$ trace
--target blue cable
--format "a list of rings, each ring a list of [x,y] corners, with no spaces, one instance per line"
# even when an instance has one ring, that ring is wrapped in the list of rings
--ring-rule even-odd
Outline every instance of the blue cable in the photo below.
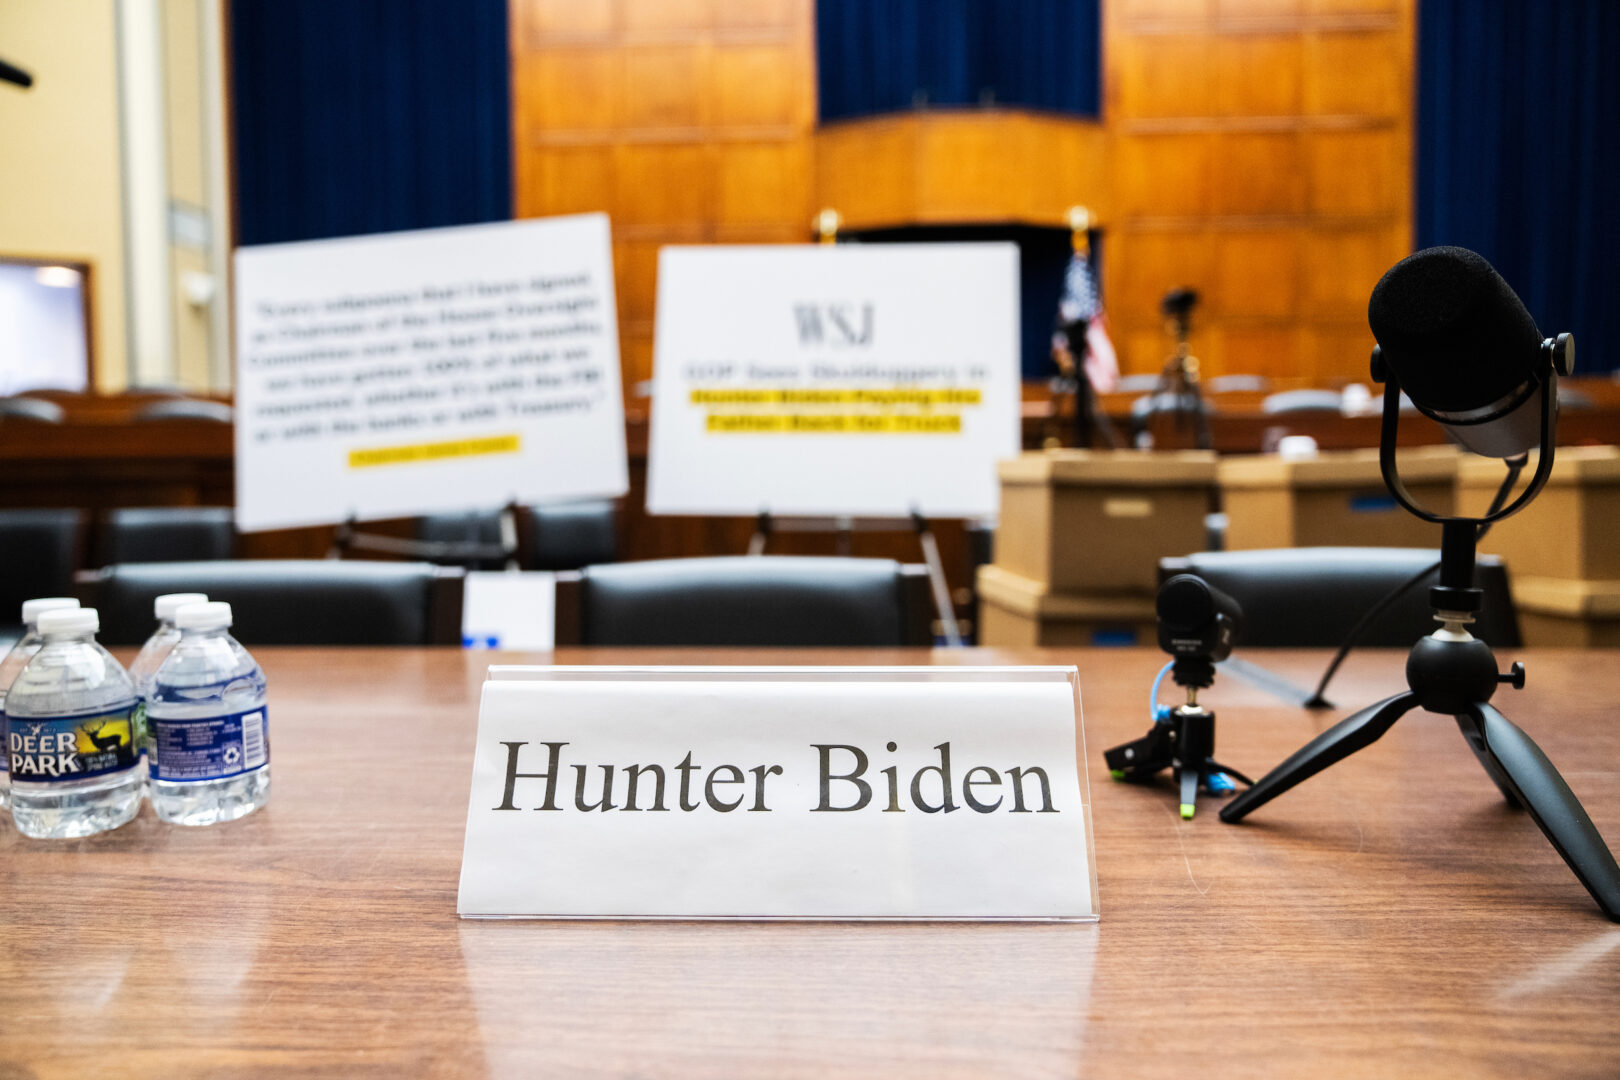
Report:
[[[1158,696],[1161,684],[1166,675],[1171,671],[1174,665],[1173,660],[1162,668],[1153,682],[1150,692],[1150,717],[1156,724],[1168,721],[1170,714],[1170,707],[1158,704]]]

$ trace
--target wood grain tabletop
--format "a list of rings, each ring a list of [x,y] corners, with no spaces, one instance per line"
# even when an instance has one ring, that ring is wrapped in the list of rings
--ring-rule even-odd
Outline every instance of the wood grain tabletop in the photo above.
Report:
[[[1094,1077],[1394,1076],[1593,1077],[1620,1075],[1620,937],[1524,813],[1508,810],[1448,717],[1411,713],[1379,742],[1230,827],[1210,797],[1184,822],[1170,788],[1110,782],[1101,751],[1147,731],[1147,687],[1164,658],[1154,650],[934,651],[571,650],[526,656],[441,649],[261,649],[270,689],[273,789],[268,807],[232,825],[193,830],[162,825],[147,806],[128,827],[78,842],[30,842],[0,822],[0,1080],[100,1077]],[[460,921],[454,912],[480,681],[489,662],[565,663],[1073,663],[1079,666],[1103,917],[1091,925]],[[1494,703],[1539,741],[1611,843],[1620,845],[1620,653],[1503,650],[1528,665],[1527,688],[1500,691]],[[1400,651],[1353,655],[1333,687],[1339,713],[1310,714],[1225,675],[1201,699],[1218,713],[1217,757],[1257,777],[1345,712],[1404,688]],[[1245,657],[1301,684],[1315,680],[1325,653],[1252,650]]]

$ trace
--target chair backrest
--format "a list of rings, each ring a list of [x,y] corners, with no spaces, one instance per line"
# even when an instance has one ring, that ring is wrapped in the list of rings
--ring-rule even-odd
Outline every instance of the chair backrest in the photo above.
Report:
[[[1319,389],[1298,389],[1269,395],[1261,403],[1261,413],[1268,415],[1280,415],[1309,412],[1328,413],[1341,413],[1343,408],[1343,398],[1338,392]]]
[[[777,556],[739,556],[618,563],[558,575],[556,639],[558,644],[642,646],[892,646],[932,644],[932,612],[926,569],[883,559]]]
[[[1233,597],[1243,609],[1244,619],[1238,639],[1239,647],[1337,647],[1348,631],[1385,595],[1439,559],[1438,550],[1414,548],[1306,547],[1300,548],[1205,552],[1160,561],[1161,579],[1182,572],[1194,573]],[[1475,582],[1484,592],[1484,607],[1470,631],[1494,646],[1517,647],[1521,641],[1505,565],[1496,556],[1479,556]],[[1427,591],[1438,580],[1435,574],[1411,588],[1368,628],[1359,641],[1364,646],[1406,647],[1437,628]]]
[[[620,557],[617,505],[611,500],[595,500],[534,506],[518,512],[518,563],[526,570],[578,570],[586,566],[616,562]],[[500,510],[427,515],[418,519],[417,539],[430,542],[496,545],[501,544]],[[501,570],[506,564],[502,558],[448,557],[434,560],[443,564],[461,565],[470,570]]]
[[[70,595],[81,550],[84,514],[76,509],[0,509],[0,627],[20,626],[20,607],[25,600],[37,597]]]
[[[333,560],[235,560],[114,565],[80,575],[80,601],[101,611],[101,642],[111,645],[139,645],[153,630],[153,600],[164,593],[196,591],[233,604],[234,634],[247,645],[411,645],[459,644],[463,570],[422,563]]]
[[[26,397],[0,397],[0,418],[14,418],[54,424],[64,423],[66,414],[62,406],[54,402]]]
[[[1254,392],[1264,392],[1270,389],[1270,381],[1266,376],[1242,374],[1230,374],[1211,377],[1205,381],[1205,389],[1211,393]]]
[[[234,555],[235,535],[231,508],[226,507],[157,507],[113,509],[107,512],[102,523],[99,564],[216,560],[229,559]]]
[[[1160,392],[1138,398],[1132,405],[1131,412],[1133,422],[1141,423],[1160,413],[1182,413],[1190,415],[1198,413],[1213,414],[1218,410],[1208,399],[1191,393],[1180,394],[1169,392]]]
[[[156,401],[143,407],[134,414],[133,419],[140,422],[176,420],[198,421],[225,424],[233,423],[234,411],[232,407],[221,402],[198,399],[178,398]]]
[[[422,516],[417,521],[417,539],[428,543],[493,545],[498,547],[501,543],[501,510],[454,513],[441,513]],[[442,565],[457,565],[469,570],[494,571],[504,569],[506,561],[503,557],[449,556],[443,557],[422,553]]]
[[[1122,376],[1116,383],[1116,392],[1123,393],[1142,393],[1155,391],[1162,376],[1154,372],[1154,374],[1132,374]]]
[[[585,567],[617,562],[621,557],[617,505],[609,499],[534,506],[527,514],[527,536],[521,563],[527,568],[539,570],[575,570]]]

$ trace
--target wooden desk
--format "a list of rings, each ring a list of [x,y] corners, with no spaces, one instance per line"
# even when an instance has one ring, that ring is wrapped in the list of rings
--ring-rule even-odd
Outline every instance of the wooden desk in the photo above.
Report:
[[[0,1077],[807,1076],[1029,1077],[1604,1076],[1620,1068],[1620,938],[1525,815],[1506,810],[1449,719],[1410,713],[1383,740],[1233,827],[1221,823],[1209,798],[1191,822],[1179,820],[1171,791],[1110,783],[1100,751],[1146,730],[1146,689],[1162,658],[1152,650],[932,653],[934,661],[1076,663],[1080,665],[1102,905],[1100,925],[939,925],[459,922],[455,902],[478,687],[490,655],[446,650],[261,650],[272,701],[274,792],[268,808],[234,825],[192,831],[161,825],[147,807],[131,826],[85,841],[43,844],[0,831]],[[1499,694],[1504,707],[1542,743],[1611,842],[1620,840],[1620,752],[1613,653],[1526,652],[1528,688]],[[1219,757],[1258,775],[1328,722],[1224,677],[1207,696],[1220,715]],[[928,653],[754,652],[563,651],[558,662],[918,662]],[[1335,688],[1346,707],[1400,687],[1399,652],[1353,656]],[[1323,655],[1254,651],[1248,657],[1303,683],[1320,670]]]

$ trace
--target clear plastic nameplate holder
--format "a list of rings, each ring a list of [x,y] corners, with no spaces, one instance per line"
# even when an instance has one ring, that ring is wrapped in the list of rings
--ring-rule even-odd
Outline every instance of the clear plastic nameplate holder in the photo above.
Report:
[[[1077,670],[1071,667],[494,667],[483,688],[458,903],[463,917],[508,918],[1095,921],[1098,897]]]

